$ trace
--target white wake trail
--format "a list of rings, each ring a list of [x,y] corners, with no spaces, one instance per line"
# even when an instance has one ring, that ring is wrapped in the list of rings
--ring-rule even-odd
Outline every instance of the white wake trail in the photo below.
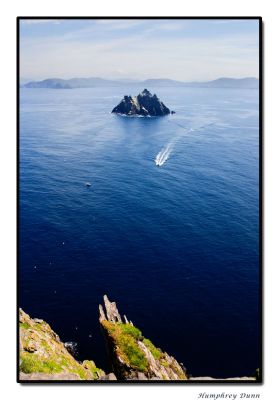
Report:
[[[162,166],[168,159],[171,153],[172,149],[172,143],[170,143],[158,153],[155,159],[155,164],[158,166]]]
[[[167,144],[167,146],[162,149],[156,156],[154,161],[157,166],[162,166],[168,159],[177,141],[180,139],[181,135],[177,136],[177,137]],[[191,128],[192,129],[187,129],[187,132],[185,133],[189,133],[195,130]]]
[[[156,165],[160,167],[161,166],[167,161],[175,145],[181,138],[190,133],[193,132],[201,130],[207,127],[208,126],[212,125],[212,123],[204,125],[199,127],[187,129],[182,125],[175,123],[175,125],[176,125],[185,130],[186,130],[186,133],[177,136],[177,137],[167,144],[167,146],[162,149],[156,156],[154,161]]]

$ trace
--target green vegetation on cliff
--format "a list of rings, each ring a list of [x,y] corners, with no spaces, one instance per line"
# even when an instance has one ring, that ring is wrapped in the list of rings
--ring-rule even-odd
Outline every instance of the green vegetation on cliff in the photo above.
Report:
[[[100,323],[104,331],[108,346],[109,353],[115,374],[118,379],[128,380],[133,379],[150,380],[148,379],[167,380],[187,380],[186,374],[182,366],[172,357],[158,348],[148,339],[143,336],[142,332],[124,317],[125,323],[123,323],[122,318],[114,302],[110,302],[106,295],[104,298],[105,310],[101,305],[99,306],[100,314]]]
[[[100,314],[99,319],[106,341],[110,361],[113,372],[106,374],[101,369],[97,368],[94,362],[87,360],[80,362],[73,357],[59,337],[44,320],[33,319],[20,308],[19,317],[19,355],[20,383],[26,380],[45,381],[58,381],[83,380],[89,381],[102,380],[119,380],[123,381],[130,380],[165,380],[169,381],[202,380],[224,381],[228,380],[261,381],[261,372],[258,368],[253,377],[248,377],[221,379],[206,377],[189,377],[183,365],[174,358],[154,345],[149,339],[145,338],[140,330],[124,315],[124,321],[119,313],[115,302],[110,302],[108,298],[104,295],[104,308],[100,304],[99,309]]]
[[[20,309],[20,372],[27,374],[37,373],[46,374],[54,374],[67,373],[75,375],[81,380],[95,380],[104,375],[103,371],[97,367],[93,361],[84,361],[80,363],[70,354],[55,332],[50,327],[44,320],[32,319]]]
[[[137,370],[142,372],[146,372],[148,368],[148,363],[142,350],[138,347],[137,342],[142,336],[141,331],[133,326],[131,325],[120,323],[114,323],[104,320],[102,323],[103,328],[105,329],[113,341],[116,347],[118,355],[122,360]]]
[[[144,338],[143,341],[143,342],[150,351],[155,359],[158,359],[163,358],[164,355],[163,354],[161,350],[161,349],[155,347],[153,343],[148,339]]]

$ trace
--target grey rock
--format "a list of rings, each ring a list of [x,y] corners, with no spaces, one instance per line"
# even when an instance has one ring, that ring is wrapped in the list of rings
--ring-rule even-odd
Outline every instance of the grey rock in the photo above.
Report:
[[[124,96],[123,100],[111,111],[114,113],[131,116],[162,116],[170,114],[170,109],[164,105],[164,103],[159,100],[156,94],[152,95],[147,89],[144,89],[142,93],[141,93],[136,96]]]
[[[254,377],[249,377],[245,376],[241,377],[223,378],[216,378],[205,376],[201,376],[203,377],[190,377],[189,380],[194,381],[231,381],[256,381],[256,378]]]
[[[77,374],[71,373],[48,374],[44,373],[36,373],[26,374],[21,372],[20,375],[20,381],[28,381],[33,380],[46,381],[50,380],[57,381],[64,380],[62,381],[77,380],[81,380],[79,376]]]
[[[99,315],[100,313],[99,320],[101,321],[106,320],[106,316],[102,305],[100,303],[99,308]]]
[[[144,373],[140,372],[138,372],[137,376],[138,374],[138,380],[148,380],[148,379]]]
[[[33,321],[37,323],[42,324],[44,321],[42,319],[34,318]]]
[[[146,369],[144,373],[131,363],[131,362],[127,357],[123,357],[120,350],[122,345],[111,333],[104,322],[105,321],[116,323],[122,320],[115,303],[108,300],[107,296],[104,296],[105,312],[102,306],[99,307],[100,313],[100,322],[104,332],[112,368],[118,380],[170,380],[187,380],[186,372],[174,357],[170,356],[159,349],[156,349],[161,352],[161,357],[157,357],[155,358],[148,344],[144,342],[144,337],[141,335],[134,339],[134,344],[145,359],[147,363]],[[125,324],[132,324],[132,322],[128,320],[126,316],[123,317]]]
[[[110,381],[117,380],[117,379],[114,373],[109,373],[109,374],[101,376],[99,379],[100,380],[108,380]]]
[[[110,302],[107,296],[105,295],[104,294],[104,298],[105,312],[101,305],[99,305],[100,319],[100,321],[106,319],[111,322],[123,322],[119,313],[115,302]]]

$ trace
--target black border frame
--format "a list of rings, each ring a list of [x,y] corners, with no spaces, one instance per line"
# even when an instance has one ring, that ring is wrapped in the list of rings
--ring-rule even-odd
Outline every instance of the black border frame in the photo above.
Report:
[[[16,382],[29,385],[40,384],[62,384],[66,385],[95,384],[123,385],[130,384],[162,385],[183,384],[189,385],[210,384],[226,386],[231,384],[236,385],[258,385],[263,383],[263,277],[263,254],[264,256],[263,237],[264,230],[263,221],[263,149],[264,145],[263,140],[263,39],[263,24],[262,17],[258,16],[65,16],[18,16],[16,19],[16,130],[16,141],[17,145],[16,152],[16,174],[17,194],[16,205],[17,209],[16,224],[16,245],[17,255],[16,278],[16,333],[17,337],[16,342]],[[216,380],[174,381],[148,381],[144,380],[130,381],[118,381],[98,380],[94,381],[36,380],[28,381],[20,379],[19,362],[19,280],[20,273],[19,262],[19,216],[20,170],[19,166],[20,160],[20,58],[20,20],[42,20],[46,19],[51,20],[92,20],[96,19],[133,20],[220,20],[257,20],[259,24],[259,300],[259,330],[260,362],[259,368],[260,374],[258,380],[248,380],[244,381],[220,379]]]

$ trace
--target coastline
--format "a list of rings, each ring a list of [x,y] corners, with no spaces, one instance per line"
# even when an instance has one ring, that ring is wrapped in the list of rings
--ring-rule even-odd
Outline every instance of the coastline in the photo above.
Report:
[[[258,370],[255,376],[248,376],[228,378],[216,378],[207,376],[195,377],[190,376],[183,364],[157,347],[148,339],[143,336],[142,332],[130,322],[124,314],[123,318],[119,313],[115,302],[110,302],[105,294],[104,299],[104,306],[99,305],[99,321],[105,340],[109,362],[110,370],[106,372],[96,366],[95,362],[91,360],[78,361],[70,345],[62,342],[59,337],[44,320],[32,318],[21,309],[19,311],[19,346],[20,350],[19,359],[19,382],[38,381],[88,381],[92,382],[99,381],[151,381],[170,382],[181,381],[186,382],[193,381],[198,382],[213,381],[217,382],[234,381],[257,382]]]

